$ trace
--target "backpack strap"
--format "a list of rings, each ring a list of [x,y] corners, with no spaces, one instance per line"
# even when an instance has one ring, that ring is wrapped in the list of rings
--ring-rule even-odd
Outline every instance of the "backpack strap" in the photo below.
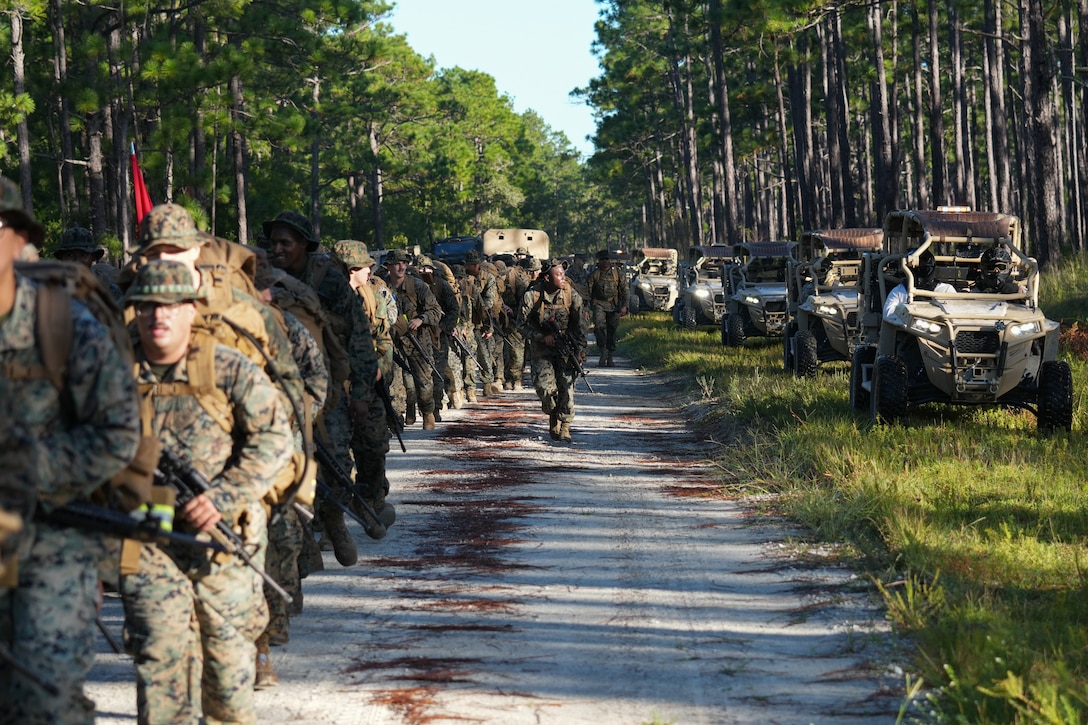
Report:
[[[228,434],[232,434],[234,429],[234,421],[230,402],[225,392],[216,386],[214,355],[215,342],[210,336],[198,335],[190,346],[186,362],[187,382],[153,383],[142,383],[137,386],[141,401],[150,402],[151,397],[169,397],[190,396],[194,398],[211,418]],[[145,425],[149,425],[151,416],[147,416]]]
[[[48,284],[40,284],[37,288],[37,315],[35,331],[42,365],[24,365],[6,362],[3,366],[3,376],[14,381],[48,380],[62,396],[66,389],[67,365],[73,333],[71,298],[65,291]]]

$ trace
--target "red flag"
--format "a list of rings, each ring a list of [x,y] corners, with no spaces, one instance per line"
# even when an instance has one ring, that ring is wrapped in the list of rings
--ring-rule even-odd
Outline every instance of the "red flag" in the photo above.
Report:
[[[133,184],[133,191],[135,199],[136,215],[136,224],[137,228],[145,215],[149,212],[153,205],[145,184],[142,174],[139,167],[133,143],[131,146],[131,160]]]

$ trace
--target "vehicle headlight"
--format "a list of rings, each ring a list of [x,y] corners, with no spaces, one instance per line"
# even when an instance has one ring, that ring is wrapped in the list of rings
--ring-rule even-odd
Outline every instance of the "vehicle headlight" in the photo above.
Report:
[[[838,315],[838,308],[828,305],[818,305],[815,309],[816,314],[828,317],[833,317]]]
[[[758,305],[761,303],[761,299],[759,297],[750,295],[745,295],[743,299],[746,304],[751,305]]]
[[[703,299],[709,298],[710,294],[709,290],[705,288],[696,288],[693,293],[697,297]]]
[[[910,327],[916,331],[928,334],[938,334],[942,329],[941,325],[932,321],[919,318],[912,320]]]
[[[1032,321],[1011,326],[1007,329],[1011,337],[1021,337],[1033,335],[1039,333],[1041,329],[1038,321]]]
[[[639,287],[643,289],[648,290],[652,288],[652,284],[648,281],[642,280],[639,283]]]

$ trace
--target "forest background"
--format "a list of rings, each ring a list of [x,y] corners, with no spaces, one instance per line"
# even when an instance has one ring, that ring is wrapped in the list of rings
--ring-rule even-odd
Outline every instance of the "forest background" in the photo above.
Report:
[[[1084,69],[1088,58],[1088,1],[876,2],[621,0],[600,2],[596,49],[601,75],[573,93],[595,109],[597,153],[587,159],[532,110],[519,115],[489,75],[466,68],[437,69],[386,22],[390,5],[362,0],[83,0],[3,0],[8,21],[0,38],[11,83],[0,90],[0,166],[21,184],[28,203],[54,238],[67,226],[86,225],[116,254],[134,233],[129,154],[134,146],[154,200],[184,203],[205,227],[224,237],[252,242],[261,222],[288,208],[309,214],[323,238],[361,238],[376,247],[427,246],[434,238],[516,226],[546,229],[556,251],[704,244],[797,237],[803,229],[879,225],[889,209],[952,204],[1019,214],[1025,221],[1029,250],[1046,265],[1084,248],[1088,225],[1083,187],[1088,174]],[[511,30],[531,38],[531,27]]]

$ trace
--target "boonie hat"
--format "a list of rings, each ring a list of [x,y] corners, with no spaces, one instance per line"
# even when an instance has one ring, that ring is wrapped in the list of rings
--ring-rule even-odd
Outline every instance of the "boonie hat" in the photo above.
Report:
[[[474,249],[470,249],[465,253],[463,262],[466,264],[479,264],[482,260],[480,255],[478,251]]]
[[[435,266],[433,262],[427,255],[422,255],[416,258],[415,266],[420,269],[425,268],[430,268],[433,270]]]
[[[596,256],[597,260],[609,260],[610,256],[608,250],[599,250]]]
[[[369,253],[367,245],[362,242],[354,240],[340,240],[335,243],[333,247],[333,252],[345,265],[349,269],[374,266],[376,263],[375,259]]]
[[[130,305],[139,302],[147,301],[168,304],[192,301],[202,299],[206,296],[194,285],[191,270],[184,264],[174,260],[152,260],[141,266],[138,270],[125,296],[125,302]]]
[[[565,271],[567,267],[566,261],[558,258],[550,258],[542,267],[542,271],[549,271],[553,268],[557,266],[563,267]]]
[[[297,211],[282,211],[273,220],[264,222],[262,226],[263,235],[271,239],[272,229],[277,225],[284,225],[296,231],[307,243],[307,251],[312,252],[316,251],[320,243],[319,239],[314,235],[311,221]]]
[[[405,249],[394,249],[387,252],[384,262],[386,265],[399,262],[411,263],[411,256]]]
[[[540,271],[542,266],[540,260],[534,257],[532,257],[525,261],[524,266],[530,271]]]
[[[518,247],[515,252],[515,255],[528,256],[530,253],[527,247]]]
[[[44,227],[36,221],[25,209],[20,189],[15,183],[6,177],[0,176],[0,213],[16,220],[19,227],[27,230],[30,243],[39,248],[44,238]]]
[[[86,252],[95,255],[95,261],[101,258],[105,252],[95,241],[92,233],[88,228],[77,226],[65,230],[61,237],[60,242],[54,250],[54,255],[61,252],[72,251]]]
[[[186,249],[196,248],[204,244],[205,240],[200,237],[192,216],[185,208],[177,204],[168,203],[155,206],[147,213],[141,222],[139,240],[135,245],[130,245],[128,252],[133,253],[143,252],[154,246],[170,246]]]

